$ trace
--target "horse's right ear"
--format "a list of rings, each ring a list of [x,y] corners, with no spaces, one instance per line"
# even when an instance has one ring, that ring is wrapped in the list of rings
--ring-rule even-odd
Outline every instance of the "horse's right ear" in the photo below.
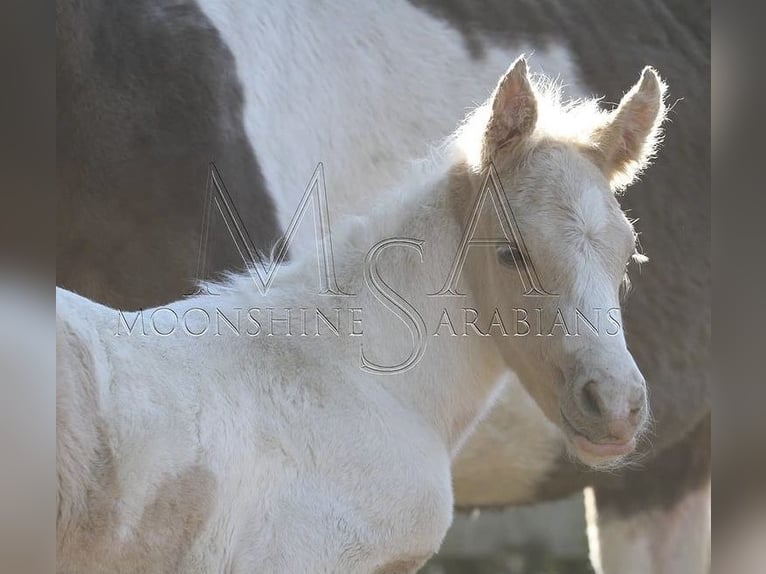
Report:
[[[514,62],[506,73],[500,80],[490,99],[491,113],[484,135],[482,156],[486,160],[491,160],[499,148],[518,141],[533,131],[537,120],[537,101],[528,77],[527,63],[522,55]]]

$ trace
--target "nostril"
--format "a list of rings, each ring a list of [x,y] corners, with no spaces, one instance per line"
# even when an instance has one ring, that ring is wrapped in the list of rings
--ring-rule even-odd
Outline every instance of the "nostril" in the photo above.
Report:
[[[598,394],[596,381],[591,380],[586,383],[583,388],[583,404],[586,411],[591,414],[600,416],[602,413],[601,402]]]

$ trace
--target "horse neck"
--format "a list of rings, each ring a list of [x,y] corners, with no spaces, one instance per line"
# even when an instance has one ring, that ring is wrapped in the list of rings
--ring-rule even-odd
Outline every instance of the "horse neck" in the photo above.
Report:
[[[365,266],[369,264],[369,254],[374,246],[383,240],[407,240],[387,247],[376,262],[379,276],[419,312],[426,325],[424,354],[415,366],[404,372],[375,375],[360,368],[360,338],[333,339],[326,352],[345,362],[360,385],[377,385],[421,417],[453,453],[490,400],[503,368],[496,348],[490,338],[476,336],[432,336],[444,308],[459,320],[463,307],[479,308],[475,300],[482,295],[475,293],[467,297],[431,297],[444,283],[456,253],[463,230],[462,202],[450,196],[452,179],[446,169],[425,176],[405,189],[387,194],[384,203],[372,208],[368,217],[349,219],[334,237],[334,264],[338,287],[354,296],[319,295],[317,287],[317,260],[315,254],[306,254],[290,264],[275,280],[273,290],[258,303],[264,307],[359,308],[363,317],[365,355],[383,366],[395,366],[413,349],[407,326],[379,297],[365,281]],[[252,300],[254,286],[246,276],[236,287],[216,302],[244,308],[243,300]],[[413,246],[421,241],[422,258]]]
[[[368,285],[361,285],[359,275],[370,249],[378,242],[392,238],[406,238],[407,242],[392,245],[379,257],[377,266],[381,276],[393,290],[416,309],[425,321],[425,352],[417,364],[405,373],[369,375],[401,402],[417,412],[440,436],[449,450],[454,453],[489,403],[505,369],[494,342],[489,337],[433,335],[445,308],[453,318],[460,319],[464,308],[480,308],[478,300],[489,295],[474,287],[466,297],[433,297],[445,281],[457,252],[464,229],[465,213],[471,202],[454,195],[466,189],[455,189],[454,170],[446,169],[435,174],[399,197],[386,195],[387,206],[367,219],[369,224],[355,227],[365,237],[362,250],[356,249],[339,258],[343,265],[338,277],[341,284],[348,280],[356,284],[360,307],[364,310],[365,348],[374,359],[382,357],[374,351],[384,345],[390,352],[388,365],[396,364],[414,349],[411,336],[402,320],[384,305]],[[410,240],[422,240],[422,258]]]

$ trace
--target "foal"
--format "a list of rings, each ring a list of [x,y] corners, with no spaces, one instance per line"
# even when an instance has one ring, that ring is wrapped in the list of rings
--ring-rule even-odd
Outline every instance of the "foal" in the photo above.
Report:
[[[200,295],[157,309],[127,316],[60,289],[57,293],[58,387],[57,391],[58,565],[59,572],[310,573],[404,574],[414,572],[437,550],[452,518],[451,459],[491,401],[506,366],[511,366],[549,418],[563,427],[574,455],[590,465],[613,464],[631,452],[648,416],[644,381],[627,348],[620,326],[618,294],[626,263],[635,254],[635,234],[610,191],[610,184],[633,173],[652,154],[664,113],[662,82],[648,67],[614,113],[602,114],[594,101],[562,107],[552,94],[531,85],[524,60],[519,58],[500,81],[491,98],[462,125],[434,162],[364,218],[347,222],[334,254],[338,288],[320,296],[311,285],[317,262],[306,256],[281,269],[272,288],[262,296],[247,275],[211,287],[217,294]],[[530,297],[530,278],[540,297]]]

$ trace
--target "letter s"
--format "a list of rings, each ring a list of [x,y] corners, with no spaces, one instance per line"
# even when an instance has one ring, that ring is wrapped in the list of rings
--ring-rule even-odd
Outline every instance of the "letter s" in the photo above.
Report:
[[[395,314],[407,327],[413,339],[413,347],[409,356],[400,364],[388,367],[375,364],[366,357],[362,345],[361,356],[361,367],[364,371],[376,374],[396,374],[405,372],[415,366],[424,355],[427,341],[426,333],[427,329],[425,322],[416,309],[384,281],[377,266],[378,259],[383,250],[392,246],[400,246],[414,248],[422,258],[422,240],[390,238],[379,242],[370,249],[365,260],[365,267],[364,272],[366,284],[381,303]]]

